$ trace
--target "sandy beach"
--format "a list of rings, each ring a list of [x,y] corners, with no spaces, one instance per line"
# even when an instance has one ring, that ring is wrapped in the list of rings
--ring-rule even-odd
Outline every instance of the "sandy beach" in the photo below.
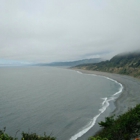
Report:
[[[109,115],[115,114],[117,116],[124,113],[125,112],[130,108],[133,108],[135,105],[140,103],[140,79],[137,79],[133,77],[129,76],[116,74],[103,72],[93,71],[84,70],[80,69],[75,69],[73,70],[79,71],[83,73],[90,74],[94,74],[108,77],[117,81],[123,85],[123,90],[119,97],[116,99],[114,103],[115,105],[114,111],[110,112],[111,108],[112,108],[113,104],[110,104],[110,107],[108,107],[104,114],[97,120],[97,122],[93,128],[88,132],[80,138],[77,140],[85,140],[89,137],[96,133],[96,132],[100,130],[100,129],[98,122],[105,119],[102,117],[105,117]]]

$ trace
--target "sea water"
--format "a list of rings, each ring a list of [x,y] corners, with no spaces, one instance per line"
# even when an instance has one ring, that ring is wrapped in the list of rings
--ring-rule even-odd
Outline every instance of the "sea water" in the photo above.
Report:
[[[48,67],[1,67],[0,70],[0,129],[6,126],[6,132],[11,135],[19,137],[22,132],[36,133],[42,136],[45,131],[47,135],[51,135],[57,137],[57,140],[75,140],[79,138],[89,131],[92,127],[93,128],[99,117],[103,115],[103,114],[109,106],[111,101],[117,98],[117,96],[122,90],[122,85],[116,81],[112,79],[106,77],[89,74],[83,74],[77,71],[67,69]]]

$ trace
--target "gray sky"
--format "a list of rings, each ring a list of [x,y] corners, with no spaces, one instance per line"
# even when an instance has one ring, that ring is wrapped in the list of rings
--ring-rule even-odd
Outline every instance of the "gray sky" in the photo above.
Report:
[[[26,61],[41,62],[64,61],[74,60],[97,57],[102,57],[109,58],[116,54],[121,52],[128,51],[136,50],[140,49],[140,0],[0,0],[0,58],[17,60]]]

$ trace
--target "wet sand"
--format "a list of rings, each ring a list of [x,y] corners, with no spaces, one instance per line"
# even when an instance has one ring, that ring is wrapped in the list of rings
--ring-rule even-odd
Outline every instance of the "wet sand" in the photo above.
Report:
[[[94,74],[108,77],[117,81],[123,85],[123,90],[119,97],[118,97],[114,103],[115,105],[113,113],[112,110],[110,113],[110,111],[114,105],[112,104],[110,104],[110,107],[108,107],[104,114],[97,120],[97,122],[93,128],[88,132],[80,138],[76,140],[87,140],[88,138],[89,137],[93,135],[98,131],[101,129],[98,124],[101,120],[105,120],[103,119],[110,114],[110,115],[115,114],[117,116],[124,113],[125,112],[130,108],[133,108],[135,105],[140,103],[140,79],[137,79],[133,77],[129,76],[116,74],[103,72],[93,71],[79,69],[75,69],[73,70],[79,71],[83,73],[90,74]]]

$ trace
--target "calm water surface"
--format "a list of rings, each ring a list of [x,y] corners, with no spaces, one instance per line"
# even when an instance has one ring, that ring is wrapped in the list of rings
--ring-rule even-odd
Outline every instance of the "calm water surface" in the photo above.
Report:
[[[36,132],[39,134],[43,134],[45,131],[48,135],[51,134],[57,138],[57,140],[69,140],[73,136],[81,131],[86,128],[87,124],[92,121],[93,117],[99,113],[99,109],[103,106],[103,98],[108,98],[118,91],[120,90],[120,85],[112,81],[102,77],[92,75],[82,74],[78,72],[66,69],[46,67],[2,67],[0,70],[0,129],[6,126],[6,132],[14,136],[17,131],[20,130],[19,135],[22,131],[29,132]]]

